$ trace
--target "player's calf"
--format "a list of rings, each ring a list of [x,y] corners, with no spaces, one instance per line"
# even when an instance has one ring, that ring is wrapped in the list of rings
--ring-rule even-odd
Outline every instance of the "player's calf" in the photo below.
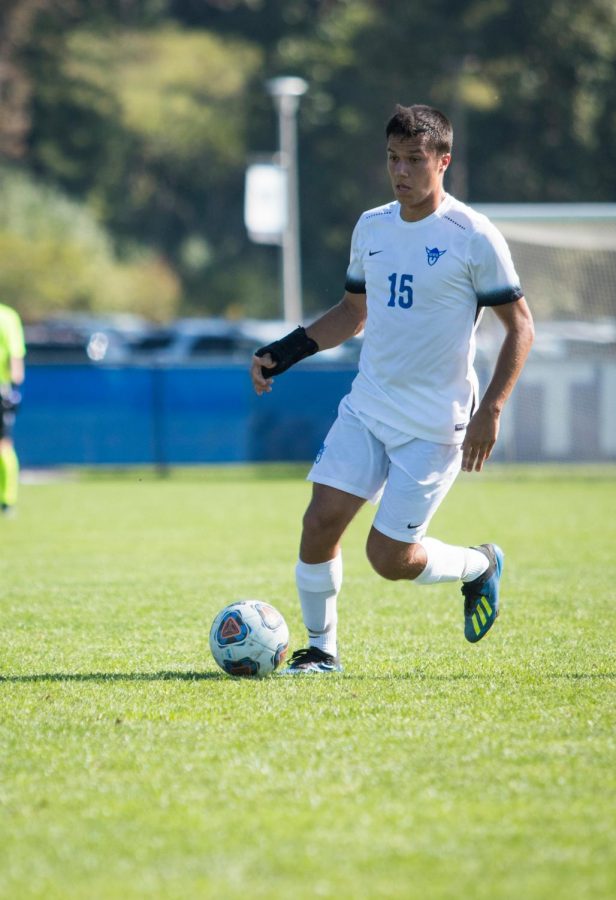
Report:
[[[392,539],[383,534],[373,527],[368,536],[366,547],[366,555],[375,572],[387,580],[414,580],[423,570],[426,564],[426,554],[420,543],[406,543]]]

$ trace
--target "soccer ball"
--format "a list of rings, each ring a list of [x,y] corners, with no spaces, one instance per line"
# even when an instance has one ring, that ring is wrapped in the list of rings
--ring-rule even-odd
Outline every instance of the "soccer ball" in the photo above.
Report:
[[[287,653],[289,637],[288,627],[282,615],[270,604],[254,600],[233,602],[220,611],[212,623],[209,640],[212,654],[217,664],[229,675],[243,677],[263,677],[274,671],[284,659]]]

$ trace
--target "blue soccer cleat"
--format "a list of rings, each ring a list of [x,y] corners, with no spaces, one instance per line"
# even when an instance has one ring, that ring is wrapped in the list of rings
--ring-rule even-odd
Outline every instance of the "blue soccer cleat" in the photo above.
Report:
[[[465,638],[470,642],[475,643],[482,639],[493,625],[499,613],[499,585],[504,563],[504,554],[500,547],[494,544],[485,544],[473,548],[484,554],[488,559],[489,564],[487,570],[475,580],[463,584],[461,589],[464,596]]]
[[[343,669],[338,657],[325,652],[315,647],[310,646],[299,650],[292,655],[287,668],[281,674],[285,676],[290,675],[323,674],[326,673],[341,672]]]

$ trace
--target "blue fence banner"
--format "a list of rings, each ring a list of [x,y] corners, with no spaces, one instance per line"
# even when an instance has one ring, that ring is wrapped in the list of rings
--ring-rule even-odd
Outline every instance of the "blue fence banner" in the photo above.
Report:
[[[269,461],[308,461],[314,457],[336,415],[338,404],[351,385],[356,369],[318,365],[308,359],[276,380],[272,393],[257,398],[244,365],[235,364],[179,368],[163,367],[72,365],[29,365],[22,404],[14,436],[22,466],[154,464],[158,466],[203,463]],[[513,461],[616,461],[616,364],[609,359],[585,362],[530,360],[504,414],[494,459]],[[479,369],[481,383],[486,385],[490,371]]]

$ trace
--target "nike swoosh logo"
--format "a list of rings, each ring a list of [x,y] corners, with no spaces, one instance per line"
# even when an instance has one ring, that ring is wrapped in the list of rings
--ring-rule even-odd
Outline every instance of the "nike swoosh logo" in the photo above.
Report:
[[[423,523],[420,523],[416,524],[408,524],[407,527],[409,529],[414,529],[420,527],[420,525]]]
[[[376,251],[369,251],[369,256],[372,256],[377,254],[383,252],[382,250],[378,250]]]

